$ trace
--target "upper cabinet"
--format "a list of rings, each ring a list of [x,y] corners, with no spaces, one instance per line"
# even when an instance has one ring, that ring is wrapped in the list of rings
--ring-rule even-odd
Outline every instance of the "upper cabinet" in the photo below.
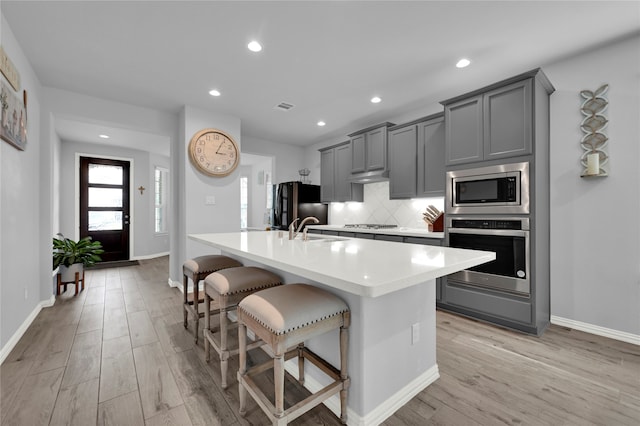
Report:
[[[335,149],[327,149],[321,151],[321,174],[320,178],[321,188],[321,202],[330,202],[335,200]]]
[[[445,169],[444,165],[445,133],[443,113],[439,113],[405,124],[390,128],[388,133],[389,167],[389,194],[391,199],[403,199],[419,197],[443,196],[445,191]]]
[[[379,176],[387,170],[387,129],[394,123],[382,123],[382,124],[359,131],[349,135],[351,146],[351,173],[357,176],[359,175],[365,178],[369,176]]]
[[[321,202],[330,202],[363,201],[363,185],[358,183],[353,183],[349,180],[351,173],[351,146],[349,142],[345,142],[341,144],[325,148],[320,150],[321,156]]]
[[[509,80],[472,93],[442,102],[445,108],[446,166],[526,155],[532,154],[533,124],[533,104],[532,85],[533,75],[522,75],[519,81]]]

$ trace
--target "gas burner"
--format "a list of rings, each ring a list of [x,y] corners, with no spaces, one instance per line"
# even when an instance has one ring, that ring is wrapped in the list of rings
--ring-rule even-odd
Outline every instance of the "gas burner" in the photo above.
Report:
[[[396,228],[397,226],[398,225],[386,224],[345,224],[344,227],[347,228],[371,229],[387,229]]]

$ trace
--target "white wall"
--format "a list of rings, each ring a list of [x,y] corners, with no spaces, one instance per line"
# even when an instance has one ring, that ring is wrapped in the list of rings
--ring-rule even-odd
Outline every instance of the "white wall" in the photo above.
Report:
[[[180,206],[184,219],[185,233],[178,235],[185,240],[185,252],[178,254],[178,258],[174,260],[181,264],[187,259],[213,252],[211,248],[200,243],[188,239],[187,235],[197,233],[226,232],[240,231],[240,200],[239,169],[229,175],[221,178],[207,176],[197,171],[186,154],[190,140],[194,134],[205,128],[217,128],[229,133],[242,147],[240,121],[237,117],[213,113],[185,105],[180,116],[184,121],[184,127],[179,144],[182,153],[184,172],[183,179],[178,188],[184,192],[184,204]],[[206,196],[215,196],[215,205],[205,205]],[[181,276],[171,276],[175,280],[180,280]]]
[[[640,123],[640,36],[546,66],[544,70],[557,90],[551,97],[551,290],[551,315],[634,334],[640,336],[640,152],[639,147]],[[578,93],[585,89],[594,90],[605,83],[609,84],[609,106],[605,113],[610,122],[604,132],[609,136],[608,150],[610,157],[609,178],[580,178],[581,168],[578,161],[583,151],[578,143],[583,135],[579,127],[582,117],[579,108],[583,100]]]
[[[61,171],[60,182],[61,187],[60,196],[60,230],[66,237],[79,238],[79,231],[77,227],[79,223],[76,199],[78,195],[78,173],[77,154],[84,156],[122,159],[131,161],[131,169],[130,184],[132,189],[130,193],[131,221],[131,233],[130,238],[133,245],[129,256],[133,259],[148,257],[169,252],[169,239],[167,234],[156,236],[154,226],[154,165],[158,165],[168,168],[169,158],[158,155],[152,155],[148,152],[91,143],[80,143],[63,141],[60,157],[60,167]],[[137,189],[141,186],[147,188],[142,195]]]
[[[306,149],[302,147],[298,146],[277,143],[261,139],[253,138],[248,136],[243,139],[242,152],[253,154],[275,157],[272,180],[274,184],[282,182],[295,181],[300,181],[299,170],[309,166],[305,157]],[[319,185],[319,170],[311,175],[312,183]]]
[[[50,205],[42,205],[43,193],[40,189],[42,182],[47,180],[41,176],[43,165],[47,171],[49,166],[40,154],[43,144],[40,125],[41,117],[41,95],[42,89],[36,76],[4,17],[0,17],[0,37],[4,50],[19,72],[21,80],[20,92],[13,92],[21,98],[23,89],[28,92],[27,121],[27,134],[28,139],[25,151],[20,151],[4,141],[0,141],[0,228],[0,328],[0,355],[5,356],[5,347],[14,334],[31,314],[38,309],[40,301],[50,299],[51,292],[46,283],[51,283],[51,230],[49,224]],[[43,191],[49,194],[49,187],[44,187]],[[43,286],[49,290],[48,294],[42,291]]]

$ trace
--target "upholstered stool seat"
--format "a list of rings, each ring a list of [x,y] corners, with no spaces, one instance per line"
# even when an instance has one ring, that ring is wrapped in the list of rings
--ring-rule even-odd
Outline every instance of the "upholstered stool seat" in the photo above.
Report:
[[[223,255],[206,255],[187,260],[183,264],[183,285],[184,299],[183,303],[184,319],[184,327],[188,328],[188,312],[194,316],[195,325],[194,326],[195,342],[198,343],[199,318],[203,317],[204,313],[199,312],[199,304],[204,302],[204,291],[201,292],[199,283],[207,277],[205,276],[222,269],[241,266],[243,265],[236,260]],[[193,293],[191,297],[188,293],[188,282],[190,278],[193,283]]]
[[[247,267],[243,266],[221,270],[208,275],[204,280],[205,302],[205,328],[204,332],[205,342],[205,358],[208,363],[210,358],[208,346],[212,345],[219,355],[221,370],[221,383],[224,390],[227,386],[228,357],[238,354],[238,349],[236,345],[232,350],[228,346],[228,333],[229,327],[227,313],[236,309],[239,302],[245,297],[260,290],[281,285],[283,280],[277,275],[264,269],[256,267]],[[219,327],[211,327],[210,317],[212,313],[219,313]],[[259,346],[260,342],[255,342],[250,348]]]
[[[246,414],[246,393],[247,391],[268,416],[273,425],[284,425],[300,416],[336,393],[340,392],[341,412],[341,421],[346,424],[346,401],[349,384],[347,368],[348,329],[350,325],[350,313],[347,304],[340,298],[322,289],[307,284],[290,284],[263,290],[246,297],[238,304],[239,342],[239,369],[238,373],[240,408],[240,415]],[[332,383],[284,411],[284,361],[297,355],[298,359],[298,381],[304,383],[304,359],[308,360],[333,379]],[[340,371],[304,346],[304,341],[340,327]],[[247,369],[247,328],[264,341],[274,360]],[[272,362],[274,372],[275,404],[270,401],[255,383],[252,377],[266,370]]]

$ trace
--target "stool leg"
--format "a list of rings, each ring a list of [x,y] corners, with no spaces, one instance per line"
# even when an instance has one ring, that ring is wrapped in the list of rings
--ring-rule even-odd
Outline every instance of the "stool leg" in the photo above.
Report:
[[[348,379],[348,363],[347,359],[348,337],[348,327],[344,326],[340,328],[340,360],[341,370],[340,375],[343,382],[343,387],[340,392],[341,414],[340,418],[343,424],[347,424],[347,397],[349,384]]]
[[[303,342],[298,345],[298,364],[299,376],[298,380],[300,384],[304,385],[305,378],[304,365],[304,342]]]
[[[282,353],[280,353],[275,355],[274,360],[274,374],[275,396],[275,413],[274,413],[276,417],[282,417],[284,412],[284,357]]]
[[[239,413],[243,418],[246,413],[246,390],[242,379],[246,372],[246,366],[247,362],[246,355],[246,351],[247,343],[246,345],[247,333],[246,326],[239,322],[238,328],[239,350],[239,369],[238,373],[239,405]]]
[[[211,329],[210,324],[210,310],[211,298],[208,293],[207,294],[205,290],[205,306],[204,319],[205,325],[204,323],[205,331],[204,341],[205,357],[205,361],[208,362],[210,361],[210,343],[208,337],[208,333],[209,335]]]
[[[75,293],[76,297],[78,295],[79,285],[79,272],[75,272]]]
[[[184,326],[185,329],[188,328],[188,312],[187,308],[188,302],[188,279],[187,275],[183,275],[183,291],[184,299],[183,304]]]
[[[61,281],[61,274],[57,274],[57,295],[60,295],[60,288],[62,284]]]
[[[227,386],[227,381],[228,363],[229,353],[227,345],[228,321],[226,303],[226,296],[222,296],[220,299],[220,309],[219,313],[220,323],[220,337],[221,341],[219,359],[220,357],[221,379],[221,387],[226,390]]]
[[[82,277],[81,291],[83,291],[85,287],[85,272],[83,268]]]
[[[193,287],[194,295],[194,304],[193,304],[195,315],[194,313],[195,323],[194,329],[195,335],[195,344],[198,345],[199,319],[200,319],[199,314],[199,284],[200,280],[198,276],[194,282],[194,289]]]

